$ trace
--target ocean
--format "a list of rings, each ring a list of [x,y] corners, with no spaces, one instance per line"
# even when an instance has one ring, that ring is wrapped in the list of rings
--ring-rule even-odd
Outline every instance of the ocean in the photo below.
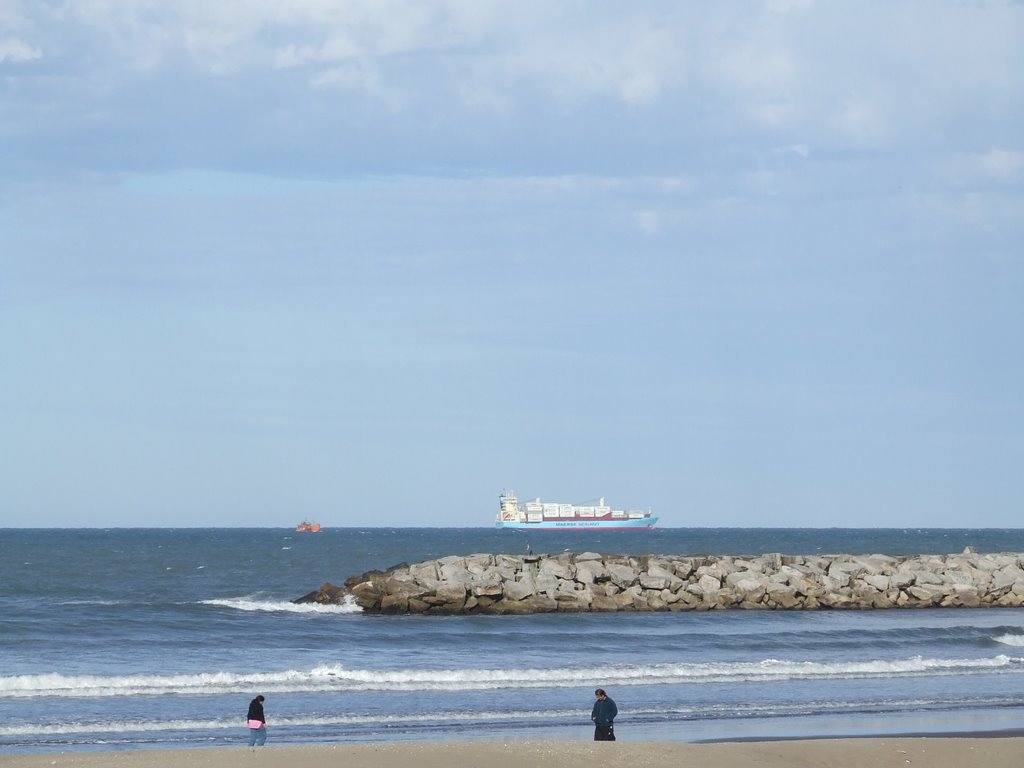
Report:
[[[701,740],[1024,730],[1024,609],[916,609],[869,611],[552,614],[528,616],[369,616],[350,606],[297,605],[290,602],[329,581],[337,584],[366,570],[457,554],[586,551],[631,554],[905,554],[961,552],[969,544],[982,552],[1024,551],[1024,530],[693,529],[521,532],[488,528],[343,528],[307,535],[284,529],[0,529],[0,753],[244,745],[246,705],[255,694],[265,695],[270,744],[402,740],[463,740],[590,739],[593,689],[603,686],[620,707],[616,728],[620,740]]]

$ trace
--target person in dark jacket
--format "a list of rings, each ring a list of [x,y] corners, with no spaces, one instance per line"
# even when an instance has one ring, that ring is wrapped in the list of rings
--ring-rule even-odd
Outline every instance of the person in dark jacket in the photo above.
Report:
[[[615,741],[613,722],[617,714],[617,707],[614,701],[608,697],[603,689],[599,688],[595,691],[596,700],[592,710],[592,720],[595,724],[594,741]]]
[[[263,695],[258,695],[250,701],[247,717],[249,732],[249,747],[264,746],[267,736],[267,729],[263,705],[265,699]]]

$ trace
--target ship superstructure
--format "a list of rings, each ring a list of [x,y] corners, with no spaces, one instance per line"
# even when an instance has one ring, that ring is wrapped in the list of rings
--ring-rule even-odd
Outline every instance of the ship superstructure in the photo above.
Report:
[[[555,502],[544,502],[539,498],[520,503],[513,491],[509,490],[499,495],[499,509],[496,519],[496,526],[502,528],[539,529],[636,529],[653,528],[659,519],[649,511],[614,509],[607,505],[603,496],[595,503],[574,504]]]

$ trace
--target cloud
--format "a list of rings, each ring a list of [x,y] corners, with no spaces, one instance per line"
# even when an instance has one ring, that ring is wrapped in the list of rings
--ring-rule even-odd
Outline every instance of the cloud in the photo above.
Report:
[[[806,11],[814,7],[816,0],[766,0],[766,7],[769,12],[783,15],[793,13]]]
[[[953,157],[948,164],[948,179],[955,187],[968,188],[993,184],[1002,185],[1011,184],[1024,180],[1024,152],[1007,148],[995,147],[985,152],[960,154]]]
[[[684,78],[686,38],[675,25],[661,26],[660,19],[647,19],[640,17],[574,19],[563,16],[550,16],[545,24],[518,29],[510,47],[496,53],[478,74],[497,73],[500,77],[493,83],[499,87],[503,83],[538,86],[564,106],[576,106],[593,98],[610,97],[630,106],[649,106],[661,100]]]
[[[910,215],[919,221],[922,228],[945,233],[952,231],[963,237],[967,233],[984,236],[984,242],[1005,243],[1011,252],[1019,255],[1014,257],[1019,263],[1020,244],[1024,219],[1024,203],[1018,197],[995,194],[991,191],[978,191],[967,189],[960,192],[943,194],[936,193],[908,195],[903,202]],[[979,244],[973,241],[969,252],[974,254]]]
[[[8,38],[4,39],[0,39],[0,62],[22,63],[35,60],[41,59],[43,55],[41,50],[38,46],[34,46],[19,39],[15,38]]]
[[[1024,152],[995,148],[984,154],[975,156],[969,160],[980,174],[997,181],[1010,181],[1020,178],[1024,169]]]
[[[555,162],[554,173],[613,174],[630,165],[643,174],[687,175],[702,158],[745,144],[759,158],[773,146],[814,147],[816,160],[836,151],[879,152],[933,142],[976,146],[985,124],[1019,125],[1019,94],[1024,86],[1024,8],[1000,3],[932,5],[920,2],[837,5],[794,0],[695,5],[655,0],[640,5],[524,0],[514,8],[462,0],[347,0],[251,0],[243,5],[194,1],[77,0],[57,6],[39,2],[19,4],[0,53],[7,77],[30,77],[36,68],[12,66],[46,55],[46,81],[5,90],[0,106],[15,119],[4,130],[19,141],[20,165],[58,163],[49,147],[63,146],[63,166],[153,163],[252,170],[291,160],[300,172],[331,173],[324,165],[370,172],[461,167],[530,174]],[[328,141],[337,149],[327,157],[310,148]]]
[[[855,146],[867,146],[883,142],[889,135],[890,127],[887,123],[886,112],[869,98],[852,98],[839,105],[833,115],[832,122],[839,133]]]
[[[810,151],[808,147],[802,144],[791,144],[793,145],[782,146],[773,148],[772,154],[783,157],[790,156],[796,156],[805,160],[810,157]]]
[[[711,103],[739,120],[735,125],[788,135],[801,142],[859,149],[885,148],[919,136],[929,138],[937,125],[979,107],[996,111],[976,114],[978,122],[1009,115],[1020,91],[1024,59],[1022,8],[996,2],[946,6],[943,13],[933,15],[925,3],[858,3],[838,12],[835,5],[794,2],[769,2],[761,12],[737,13],[734,5],[718,4],[716,13],[693,22],[700,31],[694,57],[703,85],[712,85]]]
[[[665,212],[654,210],[641,210],[634,212],[633,217],[634,221],[639,229],[645,234],[649,236],[653,236],[659,234],[662,229],[666,219]]]

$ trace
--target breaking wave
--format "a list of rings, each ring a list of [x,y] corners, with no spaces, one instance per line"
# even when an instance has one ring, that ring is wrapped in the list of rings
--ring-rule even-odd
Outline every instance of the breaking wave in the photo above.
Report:
[[[1017,647],[1024,647],[1024,635],[1010,634],[1005,634],[993,638],[994,641],[1002,644]]]
[[[288,601],[277,601],[261,600],[248,597],[227,599],[212,599],[199,601],[200,604],[222,607],[251,612],[277,612],[311,614],[350,614],[361,613],[362,609],[354,601],[351,596],[345,596],[343,603],[326,605],[314,603],[295,603]]]
[[[929,659],[918,657],[904,659],[838,663],[768,659],[759,662],[673,663],[629,666],[538,669],[462,669],[416,670],[349,669],[341,665],[322,665],[311,669],[261,673],[217,672],[175,675],[135,675],[119,676],[42,674],[0,677],[0,698],[141,696],[241,694],[257,689],[268,692],[417,691],[468,691],[534,688],[573,688],[587,685],[597,677],[612,685],[665,685],[806,680],[857,679],[990,674],[1021,670],[1024,658],[1000,655],[985,659]]]

